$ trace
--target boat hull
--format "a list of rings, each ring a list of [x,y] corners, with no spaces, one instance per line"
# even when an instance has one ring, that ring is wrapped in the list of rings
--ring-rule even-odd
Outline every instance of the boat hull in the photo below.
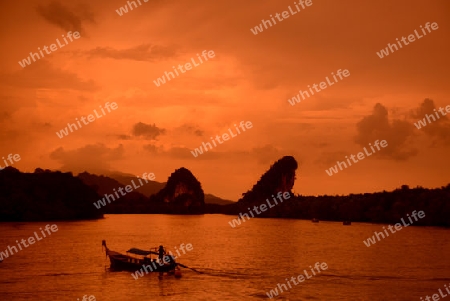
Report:
[[[138,259],[125,255],[113,251],[109,251],[107,254],[110,260],[111,265],[110,267],[115,270],[120,270],[135,271],[141,269],[145,264],[148,272],[169,272],[174,270],[177,266],[176,262],[170,263],[160,263],[159,260],[151,260],[147,258],[145,259]]]

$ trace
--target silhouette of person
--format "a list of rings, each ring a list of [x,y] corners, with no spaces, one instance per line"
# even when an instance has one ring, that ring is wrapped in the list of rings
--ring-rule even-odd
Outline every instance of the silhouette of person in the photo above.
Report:
[[[159,259],[162,264],[163,262],[163,256],[165,255],[165,251],[163,246],[161,244],[159,247]]]

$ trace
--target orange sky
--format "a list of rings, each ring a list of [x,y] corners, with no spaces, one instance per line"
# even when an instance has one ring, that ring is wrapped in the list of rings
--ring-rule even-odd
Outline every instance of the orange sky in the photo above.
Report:
[[[116,12],[126,1],[75,1],[66,2],[22,1],[1,4],[0,134],[0,156],[19,153],[22,159],[13,165],[23,171],[33,171],[36,167],[78,172],[104,173],[118,171],[139,175],[151,171],[161,183],[177,168],[186,167],[201,181],[204,191],[235,201],[255,183],[274,161],[285,155],[293,155],[300,162],[294,192],[307,195],[356,193],[393,189],[403,184],[437,187],[450,183],[450,122],[447,117],[418,131],[412,124],[427,112],[432,112],[433,103],[423,101],[431,98],[436,108],[449,106],[450,3],[446,1],[313,1],[313,5],[257,35],[249,31],[272,14],[281,13],[295,1],[172,1],[150,0],[120,17]],[[389,147],[330,177],[324,172],[347,155],[355,154],[377,139],[388,141]],[[239,121],[251,121],[254,127],[196,158],[189,152],[214,135],[221,135]],[[318,84],[338,69],[348,69],[352,75],[292,107],[287,100],[314,83]],[[437,22],[440,28],[382,59],[375,54],[397,38],[411,34],[427,22]],[[176,65],[188,62],[204,50],[214,50],[215,57],[159,87],[152,82]],[[39,48],[51,44],[69,31],[80,31],[81,38],[23,68],[17,63]],[[118,109],[60,139],[55,133],[82,116],[86,116],[108,101],[117,103]]]

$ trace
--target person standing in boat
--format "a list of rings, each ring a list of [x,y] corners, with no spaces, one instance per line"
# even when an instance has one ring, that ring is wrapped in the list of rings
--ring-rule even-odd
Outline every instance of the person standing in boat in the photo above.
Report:
[[[159,247],[159,259],[161,263],[165,262],[163,260],[164,254],[165,256],[165,251],[163,246],[161,244]]]

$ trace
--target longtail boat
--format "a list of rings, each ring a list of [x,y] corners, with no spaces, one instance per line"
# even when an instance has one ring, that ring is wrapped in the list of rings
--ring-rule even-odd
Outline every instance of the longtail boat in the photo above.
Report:
[[[118,270],[122,270],[135,271],[139,269],[144,265],[147,266],[150,272],[173,272],[178,266],[173,255],[167,254],[162,245],[158,248],[152,248],[149,250],[143,250],[135,248],[129,249],[125,255],[111,250],[107,247],[105,239],[102,242],[102,249],[105,248],[106,256],[110,258],[111,268]],[[154,258],[151,257],[155,254]],[[157,252],[159,250],[162,252]]]

